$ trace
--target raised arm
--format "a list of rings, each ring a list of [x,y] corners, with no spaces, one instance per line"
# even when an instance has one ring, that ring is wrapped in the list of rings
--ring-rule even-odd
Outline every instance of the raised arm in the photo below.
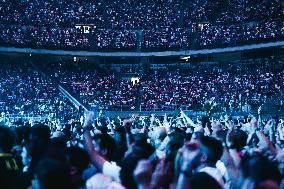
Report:
[[[200,157],[200,152],[198,147],[197,144],[193,143],[188,143],[190,144],[186,144],[181,150],[182,150],[182,159],[183,157],[182,164],[180,170],[180,175],[179,175],[176,187],[176,189],[183,189],[185,188],[190,189],[191,187],[191,175],[196,163],[197,159],[201,158]]]
[[[90,132],[90,131],[92,127],[92,120],[94,116],[94,113],[90,111],[86,118],[85,122],[83,126],[84,132],[84,137],[85,147],[89,154],[92,162],[97,169],[101,171],[103,170],[103,166],[106,161],[102,156],[98,154],[94,147],[92,139]]]
[[[132,137],[131,128],[131,123],[135,120],[132,118],[128,119],[126,119],[123,121],[123,125],[125,129],[126,133],[126,138],[128,148],[131,144],[133,139]]]

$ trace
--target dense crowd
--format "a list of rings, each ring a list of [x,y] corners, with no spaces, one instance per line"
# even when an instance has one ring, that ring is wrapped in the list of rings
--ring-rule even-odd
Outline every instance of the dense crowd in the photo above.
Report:
[[[147,0],[143,1],[123,0],[114,1],[108,0],[106,6],[107,18],[110,18],[110,24],[113,28],[134,29],[155,29],[176,28],[179,24],[179,20],[182,15],[183,6],[184,2],[183,1],[173,0],[155,1]]]
[[[0,125],[0,172],[1,188],[6,189],[84,189],[103,189],[107,188],[118,189],[128,188],[135,189],[165,188],[214,189],[233,188],[254,189],[274,189],[283,188],[283,161],[284,121],[276,116],[266,119],[259,116],[231,117],[227,115],[219,117],[203,117],[197,120],[190,118],[182,109],[176,116],[169,116],[157,117],[153,114],[149,117],[134,115],[130,118],[123,119],[119,118],[111,119],[98,114],[94,108],[86,117],[84,123],[78,122],[68,122],[71,124],[48,125],[41,123],[25,123],[21,125],[8,127]]]
[[[283,68],[283,59],[278,57],[273,57],[250,61],[244,60],[224,66],[218,65],[203,66],[193,67],[188,69],[180,68],[175,68],[169,67],[168,69],[154,70],[149,74],[142,78],[141,83],[143,90],[143,99],[142,106],[145,106],[150,109],[157,108],[168,109],[166,108],[174,109],[182,105],[190,107],[192,109],[201,109],[206,104],[210,104],[211,107],[216,106],[228,111],[242,111],[244,106],[250,105],[251,109],[256,110],[270,98],[280,94],[284,87],[283,79],[284,75]]]
[[[38,0],[24,1],[10,1],[2,0],[0,3],[0,16],[2,24],[9,25],[33,26],[42,27],[69,27],[78,24],[93,24],[98,28],[102,29],[106,28],[125,29],[156,29],[175,28],[178,26],[187,26],[191,23],[200,21],[205,22],[218,22],[229,23],[246,22],[277,19],[283,18],[283,3],[279,0],[263,0],[259,1],[253,0],[229,0],[215,0],[211,1],[205,0],[183,1],[175,0],[152,1],[148,0],[143,1],[127,0],[123,0],[113,1],[109,0],[101,1],[91,1],[87,0],[81,1],[76,1],[72,0],[68,2],[62,0],[52,1],[51,0],[43,2]]]
[[[43,62],[33,62],[32,57],[19,64],[17,58],[8,58],[3,56],[0,69],[0,101],[1,105],[0,126],[0,175],[1,189],[121,189],[125,188],[134,189],[166,188],[215,189],[272,189],[284,188],[284,120],[274,112],[265,112],[270,116],[263,116],[261,110],[246,116],[236,113],[244,104],[258,109],[271,98],[283,105],[284,74],[283,56],[273,56],[266,58],[239,60],[224,63],[168,65],[164,67],[146,66],[123,66],[120,73],[110,64],[93,64],[82,58],[69,61],[65,58]],[[176,110],[170,115],[158,116],[154,114],[149,116],[133,114],[128,117],[117,117],[104,114],[100,109],[120,111],[120,106],[127,106],[129,111],[135,109],[138,105],[144,106],[149,110]],[[93,107],[86,117],[74,109],[58,90],[58,83],[80,101]],[[221,111],[229,114],[193,117],[181,108],[182,105],[194,110],[207,105],[221,107]],[[136,84],[123,77],[122,73],[132,74],[130,70],[141,73],[140,83]],[[19,120],[6,118],[10,114],[21,114]],[[38,115],[45,119],[32,119]],[[30,113],[28,117],[23,116]]]
[[[151,50],[160,49],[166,50],[175,49],[186,49],[191,46],[190,39],[190,33],[192,32],[182,29],[183,28],[178,28],[178,29],[170,31],[169,30],[171,29],[165,31],[161,30],[162,31],[157,31],[151,30],[143,32],[142,50],[143,49]]]
[[[268,42],[280,40],[283,40],[284,32],[284,24],[282,20],[276,21],[263,22],[253,23],[242,24],[226,25],[206,25],[200,35],[197,41],[199,48],[204,48],[204,47],[208,48],[234,46],[242,45],[247,44],[256,44],[260,42]]]
[[[222,11],[220,16],[217,18],[217,22],[226,23],[228,24],[233,23],[241,23],[254,21],[258,21],[278,19],[283,19],[284,14],[283,13],[283,4],[284,3],[279,0],[265,0],[261,1],[253,0],[231,0],[226,2],[224,10]]]
[[[1,44],[6,45],[12,45],[16,47],[26,47],[41,48],[56,49],[83,50],[89,50],[116,49],[133,50],[137,45],[136,32],[126,31],[108,30],[104,29],[98,30],[89,35],[78,32],[76,28],[58,28],[36,27],[31,27],[12,25],[8,26],[2,25],[0,26],[1,30],[0,39]]]
[[[283,97],[284,84],[283,57],[279,56],[273,56],[268,58],[252,59],[208,65],[197,64],[187,67],[172,65],[171,64],[161,68],[153,68],[146,66],[128,67],[121,64],[119,71],[110,64],[99,65],[80,60],[74,61],[61,60],[50,62],[35,61],[36,69],[29,63],[18,66],[17,61],[3,61],[1,68],[0,96],[1,114],[47,115],[53,111],[59,117],[67,113],[72,113],[76,110],[71,107],[66,98],[58,91],[58,83],[77,100],[88,107],[99,105],[106,110],[174,110],[184,106],[187,110],[212,112],[251,112],[264,111],[268,106],[275,110],[281,110],[284,104]],[[140,81],[135,84],[130,80],[134,76],[140,76]],[[45,73],[48,77],[44,77],[41,73]]]
[[[2,0],[0,3],[0,14],[1,24],[0,41],[1,45],[8,46],[41,48],[101,51],[112,50],[156,50],[175,49],[177,50],[194,47],[202,48],[215,47],[222,47],[258,43],[264,41],[283,40],[283,21],[284,9],[283,3],[279,0],[244,1],[234,0],[216,0],[212,1],[204,0],[185,1],[173,0],[154,1],[147,0],[143,1],[125,0],[112,1],[108,0],[95,2],[87,0],[81,1],[70,1],[66,2],[61,0],[53,1],[50,0],[46,1],[33,0],[27,1],[10,1]],[[94,29],[89,33],[85,33],[76,29],[75,25],[90,25]],[[192,34],[194,25],[199,23],[206,24],[203,30],[196,36]]]
[[[165,66],[145,65],[103,64],[90,63],[82,57],[70,61],[69,57],[48,59],[43,62],[32,56],[19,62],[18,58],[13,58],[2,55],[0,67],[0,189],[205,189],[284,189],[284,120],[279,110],[284,110],[284,56],[277,56],[255,59],[246,59],[227,62],[214,62],[170,64]],[[99,51],[120,50],[134,51],[181,50],[192,48],[214,48],[283,40],[284,34],[284,5],[282,0],[141,0],[97,0],[68,0],[0,0],[0,46]],[[115,114],[124,110],[142,113],[122,117]],[[92,28],[86,33],[74,26],[91,24]],[[173,114],[153,114],[146,116],[149,111],[154,112],[159,110],[163,113],[170,110]],[[195,111],[202,111],[204,117],[192,116]],[[139,82],[132,84],[131,77],[140,78]],[[81,106],[76,107],[70,101],[76,99]],[[85,115],[83,104],[91,110]]]
[[[91,106],[99,104],[103,108],[107,110],[118,110],[125,106],[125,110],[133,110],[136,105],[136,96],[137,86],[133,86],[129,78],[125,79],[121,78],[116,71],[111,69],[107,66],[101,67],[91,63],[84,61],[80,60],[76,62],[66,61],[62,60],[54,63],[43,64],[39,64],[51,77],[51,78],[55,79],[69,92],[80,100],[85,105]]]
[[[27,63],[20,65],[16,62],[9,60],[2,59],[1,62],[0,75],[1,73],[0,86],[0,105],[1,120],[5,122],[6,119],[13,118],[16,116],[21,117],[30,117],[30,118],[38,116],[41,117],[51,117],[54,119],[62,119],[66,113],[74,113],[75,110],[64,97],[59,91],[57,86],[53,82],[48,79],[43,77],[40,73]]]
[[[88,24],[95,23],[99,28],[99,26],[103,27],[103,18],[102,13],[100,10],[100,3],[97,1],[90,1],[86,0],[82,1],[78,1],[72,0],[67,2],[63,0],[51,1],[53,0],[45,1],[35,0],[27,1],[23,1],[17,0],[13,1],[1,0],[0,5],[0,17],[2,24],[9,25],[31,26],[40,27],[50,27],[48,26],[57,27],[68,27],[73,26],[76,24]]]
[[[55,78],[62,84],[84,104],[91,106],[97,104],[108,110],[167,110],[175,110],[180,107],[183,106],[190,110],[209,111],[212,107],[215,111],[242,112],[257,111],[272,99],[275,101],[269,106],[278,106],[278,110],[283,104],[283,92],[284,86],[283,79],[284,75],[283,68],[283,57],[279,56],[274,56],[266,58],[243,60],[222,64],[204,65],[195,65],[185,68],[181,66],[169,65],[162,68],[150,68],[148,69],[140,67],[134,68],[121,65],[120,73],[108,65],[100,66],[96,66],[90,63],[84,62],[61,61],[46,65],[43,70],[48,71],[48,74]],[[141,76],[140,81],[137,85],[131,82],[131,77],[137,74]],[[122,77],[124,73],[127,77]]]

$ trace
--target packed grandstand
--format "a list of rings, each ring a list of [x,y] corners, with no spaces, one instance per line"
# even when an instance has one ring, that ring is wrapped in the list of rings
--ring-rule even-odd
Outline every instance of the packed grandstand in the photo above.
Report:
[[[284,189],[284,4],[281,0],[69,0],[0,0],[0,184],[0,188],[9,189],[203,189]]]
[[[19,64],[20,59],[16,60],[1,58],[4,64],[1,68],[1,108],[1,112],[7,114],[39,114],[48,113],[57,110],[60,103],[69,105],[57,87],[60,85],[86,107],[91,107],[98,104],[102,109],[109,111],[135,111],[139,110],[147,111],[151,110],[156,111],[166,111],[179,109],[181,106],[187,110],[198,111],[209,111],[206,106],[214,107],[215,112],[240,112],[247,108],[245,112],[255,112],[273,98],[271,106],[275,106],[279,111],[283,109],[283,94],[284,86],[283,79],[284,75],[283,62],[284,56],[271,56],[269,57],[254,59],[246,59],[217,64],[206,65],[198,64],[191,66],[187,63],[173,64],[167,64],[160,68],[153,68],[152,65],[139,65],[128,67],[124,64],[119,64],[114,67],[114,64],[100,64],[98,65],[84,61],[59,60],[45,63],[39,62]],[[139,83],[132,83],[130,78],[139,73]],[[131,73],[131,77],[126,77],[122,75]],[[121,71],[116,71],[118,66]],[[58,104],[56,109],[54,104]],[[15,91],[15,88],[20,89]]]
[[[79,1],[49,0],[45,1],[37,0],[22,1],[18,0],[12,1],[1,0],[0,5],[1,30],[0,37],[1,45],[17,47],[28,47],[39,48],[102,51],[122,50],[133,51],[158,51],[172,49],[178,50],[183,49],[195,49],[224,47],[279,40],[284,38],[283,20],[284,14],[282,0],[195,0],[191,1],[175,0],[144,1],[126,0]],[[80,26],[92,26],[86,34]]]

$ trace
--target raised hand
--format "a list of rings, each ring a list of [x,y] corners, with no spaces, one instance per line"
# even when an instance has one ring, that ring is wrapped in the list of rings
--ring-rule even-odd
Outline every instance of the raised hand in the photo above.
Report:
[[[127,133],[130,133],[131,131],[131,123],[135,120],[132,118],[127,119],[123,120],[123,125],[125,128]]]
[[[252,127],[257,128],[258,126],[258,121],[256,117],[254,115],[254,118],[253,116],[250,122],[250,123]]]
[[[155,120],[155,114],[151,114],[150,121],[152,124]]]
[[[226,144],[229,146],[234,145],[235,141],[235,128],[233,127],[231,128],[230,128],[227,134],[226,139]]]
[[[85,121],[83,125],[83,127],[87,127],[91,126],[93,121],[94,113],[95,112],[91,111],[87,114]]]

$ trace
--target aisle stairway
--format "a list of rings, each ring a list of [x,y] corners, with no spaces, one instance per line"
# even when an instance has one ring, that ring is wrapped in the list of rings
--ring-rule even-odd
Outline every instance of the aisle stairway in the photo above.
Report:
[[[137,52],[141,52],[142,45],[143,39],[143,31],[141,30],[137,30],[136,35],[137,33],[137,50],[136,48]]]
[[[72,93],[70,89],[68,91],[68,87],[67,87],[63,85],[57,80],[48,76],[48,74],[44,72],[44,70],[39,67],[30,61],[31,62],[29,62],[32,67],[42,75],[42,76],[56,85],[57,85],[58,89],[63,96],[70,101],[71,104],[78,110],[80,110],[81,107],[84,111],[84,112],[89,111],[87,110],[91,108],[89,107],[88,106],[88,105],[81,103],[78,96],[73,93]]]

